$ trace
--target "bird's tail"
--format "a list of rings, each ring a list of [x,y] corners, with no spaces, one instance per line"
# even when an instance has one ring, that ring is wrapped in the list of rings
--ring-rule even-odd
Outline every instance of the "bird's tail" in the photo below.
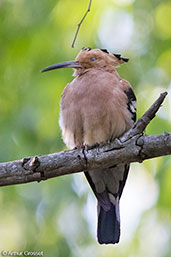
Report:
[[[97,232],[98,242],[101,244],[114,244],[119,242],[120,234],[120,222],[119,203],[119,199],[116,199],[115,203],[112,203],[111,201],[110,208],[106,208],[98,202],[98,225]]]

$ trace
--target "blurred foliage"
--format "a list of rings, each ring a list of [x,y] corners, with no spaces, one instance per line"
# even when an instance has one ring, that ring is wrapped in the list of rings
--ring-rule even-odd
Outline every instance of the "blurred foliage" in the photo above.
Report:
[[[72,71],[66,69],[42,74],[38,71],[51,64],[74,59],[79,50],[84,46],[89,46],[99,48],[108,48],[111,52],[118,53],[130,58],[130,62],[119,69],[120,75],[130,81],[136,93],[138,101],[138,117],[142,114],[165,89],[170,93],[156,117],[147,128],[146,133],[151,134],[161,133],[165,131],[169,132],[171,127],[171,3],[166,0],[151,1],[147,0],[140,1],[132,0],[93,0],[91,11],[82,25],[74,50],[71,46],[75,31],[88,5],[88,0],[48,0],[0,0],[0,162],[7,161],[21,158],[27,156],[51,153],[65,149],[57,121],[59,114],[59,104],[62,91],[66,84],[72,80]],[[171,256],[171,162],[169,156],[146,161],[142,164],[133,164],[129,178],[121,202],[121,240],[118,245],[105,247],[97,244],[96,239],[96,202],[82,174],[52,179],[39,184],[33,183],[22,185],[0,188],[0,250],[31,251],[44,251],[44,256],[75,257],[95,256],[102,257],[106,256],[131,257],[167,257]]]

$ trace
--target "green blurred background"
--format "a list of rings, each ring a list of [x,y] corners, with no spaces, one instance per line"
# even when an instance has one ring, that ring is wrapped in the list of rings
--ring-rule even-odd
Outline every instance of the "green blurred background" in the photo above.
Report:
[[[74,49],[70,48],[78,24],[88,6],[88,0],[0,0],[0,162],[22,158],[26,156],[52,153],[66,149],[62,141],[58,122],[60,97],[64,87],[72,78],[73,71],[68,69],[60,70],[42,74],[38,71],[47,66],[56,63],[74,59],[81,47],[104,48],[130,58],[130,62],[124,65],[118,70],[121,76],[130,81],[137,96],[138,102],[138,118],[151,105],[161,92],[168,91],[169,95],[155,118],[146,129],[146,134],[156,134],[171,130],[171,2],[166,0],[142,0],[93,0],[91,11],[82,25]],[[0,250],[31,251],[44,251],[44,256],[75,257],[163,257],[171,257],[171,161],[169,157],[164,157],[146,161],[142,164],[132,164],[130,175],[121,200],[121,239],[118,245],[99,246],[96,240],[96,201],[83,175],[81,174],[66,176],[39,183],[32,183],[23,185],[2,187],[0,191]]]

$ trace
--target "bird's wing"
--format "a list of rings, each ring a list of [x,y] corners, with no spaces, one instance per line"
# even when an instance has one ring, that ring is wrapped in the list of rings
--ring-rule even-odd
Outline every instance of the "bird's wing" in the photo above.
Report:
[[[136,119],[136,101],[137,103],[136,97],[130,84],[127,80],[123,79],[121,81],[122,89],[126,95],[127,97],[127,108],[129,112],[131,115],[133,123],[135,123]]]
[[[101,169],[90,171],[84,172],[87,179],[96,197],[101,204],[104,208],[108,208],[108,206],[110,202],[110,198],[112,199],[110,195],[114,195],[115,199],[118,197],[120,199],[125,185],[129,170],[129,165],[127,164],[123,164],[119,165],[116,165],[107,169]],[[99,185],[99,187],[96,186],[96,183],[102,183],[102,185]],[[100,188],[104,188],[104,191],[100,190]],[[105,181],[103,185],[101,180]],[[97,177],[99,177],[99,181],[98,179]],[[113,187],[113,188],[110,187],[114,186]],[[105,177],[104,179],[102,178]]]
[[[128,99],[127,106],[128,109],[131,114],[133,123],[135,123],[136,119],[136,97],[131,87],[128,88],[128,89],[124,91],[127,96]]]

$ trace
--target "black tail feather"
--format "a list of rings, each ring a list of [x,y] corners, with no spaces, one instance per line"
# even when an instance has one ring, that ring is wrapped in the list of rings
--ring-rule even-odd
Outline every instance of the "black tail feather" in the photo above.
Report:
[[[100,209],[98,217],[98,227],[97,232],[98,242],[101,244],[114,244],[119,242],[120,234],[120,227],[119,208],[119,200],[118,202],[117,200],[116,205],[113,205],[111,202],[111,207],[109,211],[104,210],[102,206],[100,206]]]

